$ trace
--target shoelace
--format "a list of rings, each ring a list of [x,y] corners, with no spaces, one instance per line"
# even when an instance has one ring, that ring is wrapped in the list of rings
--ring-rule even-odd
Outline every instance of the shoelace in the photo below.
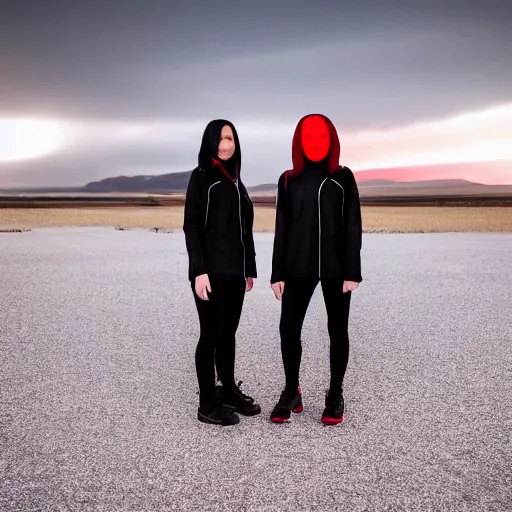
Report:
[[[240,387],[243,383],[243,381],[239,381],[239,382],[236,387],[236,389],[234,392],[240,396],[244,399],[248,400],[252,400],[252,398],[241,391]]]

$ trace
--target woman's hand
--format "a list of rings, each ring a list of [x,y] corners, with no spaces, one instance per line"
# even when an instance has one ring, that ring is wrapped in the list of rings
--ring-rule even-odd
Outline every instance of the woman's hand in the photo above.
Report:
[[[344,281],[343,286],[343,293],[347,293],[347,292],[356,290],[359,286],[359,284],[358,282],[348,281]]]
[[[254,279],[251,277],[247,277],[246,280],[246,291],[248,292],[252,290],[254,283]]]
[[[211,288],[208,275],[203,273],[202,275],[195,277],[195,291],[198,297],[202,300],[209,300],[207,292],[211,292]]]
[[[271,286],[277,300],[281,300],[284,290],[285,283],[282,281],[271,284]]]

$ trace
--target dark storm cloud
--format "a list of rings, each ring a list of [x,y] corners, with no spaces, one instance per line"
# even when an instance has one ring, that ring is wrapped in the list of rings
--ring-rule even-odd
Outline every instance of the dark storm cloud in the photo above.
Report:
[[[406,116],[441,112],[449,105],[456,110],[476,102],[482,104],[510,97],[510,73],[509,59],[511,8],[504,2],[432,2],[336,2],[265,1],[248,4],[232,1],[205,1],[85,2],[47,0],[43,2],[5,2],[0,20],[0,94],[3,113],[27,112],[70,117],[166,117],[179,115],[209,117],[221,111],[268,115],[280,108],[282,115],[294,117],[302,101],[328,111],[336,98],[341,107],[368,102],[377,120],[395,122]],[[345,111],[355,122],[368,123],[369,115],[351,108]],[[399,108],[405,99],[408,108]],[[233,64],[222,65],[231,58]]]
[[[44,116],[80,123],[91,121],[80,143],[44,160],[0,165],[1,182],[72,185],[112,175],[180,171],[195,165],[202,128],[212,117],[230,118],[237,126],[257,122],[268,127],[268,137],[252,137],[250,129],[241,129],[244,157],[251,184],[272,180],[289,161],[289,144],[296,121],[307,112],[326,112],[342,131],[389,127],[424,119],[435,119],[512,100],[510,53],[512,46],[512,10],[507,1],[394,1],[271,1],[146,0],[141,2],[54,0],[39,1],[5,0],[0,5],[0,115]],[[197,127],[180,138],[163,129],[157,142],[147,137],[120,141],[113,136],[118,128],[103,121],[138,122],[168,121],[197,122]],[[274,136],[276,122],[286,123],[290,129]],[[94,144],[85,143],[91,138],[100,140]]]

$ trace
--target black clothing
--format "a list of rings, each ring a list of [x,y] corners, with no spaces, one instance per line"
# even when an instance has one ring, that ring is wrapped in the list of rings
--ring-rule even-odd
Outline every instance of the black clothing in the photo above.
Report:
[[[346,167],[340,167],[335,173],[313,165],[308,165],[297,175],[283,173],[279,178],[276,203],[276,217],[271,282],[286,281],[291,278],[334,278],[358,282],[362,281],[361,271],[362,223],[357,185],[352,171]]]
[[[237,132],[233,124],[226,120],[219,119],[209,122],[204,132],[198,158],[198,166],[192,172],[187,188],[183,227],[189,259],[189,280],[194,281],[195,277],[202,274],[237,277],[257,277],[253,235],[254,207],[245,187],[240,179],[241,153]],[[227,161],[221,161],[218,157],[218,150],[222,129],[226,125],[230,126],[233,133],[235,148],[233,156]]]
[[[189,259],[189,278],[192,282],[195,277],[202,274],[238,277],[257,277],[256,262],[253,235],[254,207],[245,187],[239,178],[238,184],[225,174],[219,165],[215,165],[207,171],[200,166],[192,172],[187,189],[183,227]]]
[[[218,159],[222,166],[229,176],[230,177],[234,180],[238,178],[238,176],[236,166],[236,161],[234,156],[227,160],[222,160]]]
[[[297,414],[303,411],[302,393],[299,387],[295,387],[294,389],[285,388],[281,394],[277,403],[271,413],[270,417],[272,422],[277,423],[290,423],[291,411]]]
[[[236,335],[246,291],[246,277],[257,278],[253,232],[254,210],[252,202],[240,178],[241,154],[237,131],[231,122],[221,119],[209,122],[204,132],[198,158],[198,166],[192,171],[187,188],[183,227],[189,260],[188,274],[200,322],[200,336],[195,355],[196,369],[200,392],[199,420],[209,423],[236,424],[239,420],[235,409],[241,409],[243,413],[256,414],[259,406],[236,386],[234,378]],[[234,155],[224,162],[217,156],[222,130],[225,125],[231,126],[235,147]],[[195,292],[196,276],[207,274],[211,288],[207,301],[200,299]],[[215,368],[225,394],[219,393],[216,387]],[[230,408],[226,402],[233,402]]]
[[[344,421],[345,406],[343,392],[339,391],[334,392],[329,390],[326,394],[325,403],[325,408],[322,414],[321,420],[324,425],[333,425],[338,424]]]
[[[304,320],[312,295],[320,281],[328,318],[328,330],[330,341],[330,391],[337,397],[341,392],[349,356],[348,326],[351,292],[343,293],[344,281],[361,282],[362,219],[358,189],[353,172],[347,167],[339,166],[340,145],[336,129],[331,121],[323,115],[316,115],[324,120],[329,136],[329,148],[323,161],[315,164],[306,157],[302,141],[316,138],[306,131],[303,135],[303,123],[309,116],[300,119],[293,137],[292,150],[293,168],[283,173],[279,178],[276,201],[276,219],[272,263],[271,284],[284,281],[282,300],[280,325],[281,349],[286,381],[286,389],[294,390],[299,388],[299,376],[302,352],[301,335]],[[337,416],[332,421],[339,421],[339,401],[335,404],[328,402],[332,413]],[[324,130],[322,126],[320,136],[324,137]]]
[[[244,278],[240,277],[232,279],[209,276],[212,293],[208,292],[208,301],[201,300],[194,291],[195,283],[191,284],[200,322],[200,337],[195,356],[197,374],[201,399],[212,400],[216,394],[216,388],[215,367],[217,370],[217,376],[224,386],[231,387],[235,386],[235,380],[234,376],[236,335],[244,300],[246,283]]]
[[[299,385],[299,374],[302,352],[301,333],[305,317],[311,298],[318,283],[319,278],[302,278],[286,280],[282,300],[282,310],[280,324],[281,347],[287,388],[296,390]],[[349,356],[348,324],[351,296],[351,292],[343,293],[343,279],[322,279],[321,283],[328,319],[328,329],[330,340],[330,362],[331,374],[330,387],[332,391],[341,390]]]
[[[227,406],[215,400],[203,400],[200,404],[198,410],[198,420],[204,423],[225,426],[230,426],[238,424],[240,421],[239,417],[236,413],[235,408]]]
[[[234,407],[236,412],[246,416],[253,416],[261,413],[261,408],[259,404],[255,403],[255,401],[251,396],[247,395],[241,391],[240,386],[241,382],[236,386],[218,386],[216,390],[217,394],[217,399],[221,404]]]

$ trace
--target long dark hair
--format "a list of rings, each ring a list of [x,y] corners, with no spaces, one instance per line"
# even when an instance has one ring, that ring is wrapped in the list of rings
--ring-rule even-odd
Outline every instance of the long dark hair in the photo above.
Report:
[[[235,151],[233,157],[235,175],[239,175],[241,168],[241,153],[239,139],[235,126],[229,121],[222,119],[215,119],[208,123],[203,134],[201,145],[198,157],[198,164],[205,170],[211,169],[213,165],[212,159],[218,159],[218,148],[220,141],[222,128],[226,125],[230,127],[233,133],[235,145]]]

